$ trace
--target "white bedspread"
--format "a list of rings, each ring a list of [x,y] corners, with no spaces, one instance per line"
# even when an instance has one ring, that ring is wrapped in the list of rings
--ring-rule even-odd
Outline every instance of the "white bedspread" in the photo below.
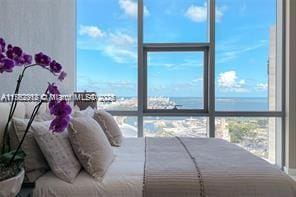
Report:
[[[113,162],[106,173],[102,182],[96,181],[85,172],[83,170],[77,177],[73,184],[66,183],[58,178],[50,172],[41,177],[36,181],[36,185],[33,196],[36,197],[109,197],[114,196],[134,197],[138,197],[142,196],[144,165],[144,138],[125,138],[121,147],[117,148],[114,147],[115,160]]]
[[[278,169],[265,161],[252,155],[243,149],[219,139],[195,138],[185,138],[181,140],[185,146],[182,150],[186,147],[193,157],[196,158],[197,165],[203,177],[201,186],[204,184],[205,196],[212,197],[263,197],[292,197],[296,196],[296,184],[286,175]],[[143,197],[143,185],[145,154],[145,140],[142,138],[125,138],[121,147],[114,149],[115,159],[109,168],[102,182],[96,181],[82,170],[72,185],[57,178],[50,172],[38,179],[34,191],[34,196],[41,197]],[[183,160],[176,154],[172,154],[174,146],[170,148],[168,144],[164,143],[164,139],[153,139],[151,141],[153,146],[146,148],[146,154],[153,154],[157,157],[146,157],[146,169],[150,161],[150,173],[146,170],[146,178],[153,176],[161,178],[173,177],[162,182],[157,178],[152,180],[145,179],[145,186],[161,186],[161,182],[166,187],[174,182],[173,187],[166,190],[174,194],[176,178],[174,178],[187,171],[187,168],[178,168],[178,164],[182,165]],[[189,185],[177,181],[176,186],[183,185],[182,189]],[[171,143],[171,141],[177,139],[166,139],[167,143]],[[177,165],[168,165],[172,163],[177,163]],[[173,161],[168,159],[173,157]],[[169,176],[164,176],[167,172]],[[171,197],[173,195],[166,195]]]

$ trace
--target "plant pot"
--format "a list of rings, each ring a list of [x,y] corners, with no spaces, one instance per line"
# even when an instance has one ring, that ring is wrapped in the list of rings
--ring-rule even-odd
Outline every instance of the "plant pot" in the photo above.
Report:
[[[15,197],[19,192],[21,188],[24,178],[25,171],[24,171],[23,167],[22,170],[14,177],[4,180],[0,182],[0,189],[1,187],[0,193],[0,197]]]

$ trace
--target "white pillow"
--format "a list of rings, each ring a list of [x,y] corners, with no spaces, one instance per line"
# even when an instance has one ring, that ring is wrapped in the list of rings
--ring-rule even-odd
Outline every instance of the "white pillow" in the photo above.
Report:
[[[56,176],[65,181],[71,183],[75,180],[76,176],[79,174],[81,167],[80,163],[78,161],[75,156],[70,143],[68,139],[68,133],[67,129],[62,133],[53,133],[45,126],[40,124],[36,124],[31,126],[34,134],[34,137],[38,144],[52,171]]]

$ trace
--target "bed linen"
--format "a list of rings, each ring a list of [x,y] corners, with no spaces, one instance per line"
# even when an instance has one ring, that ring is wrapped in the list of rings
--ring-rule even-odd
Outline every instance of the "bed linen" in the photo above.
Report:
[[[144,197],[178,197],[182,196],[191,197],[289,197],[296,197],[296,191],[295,182],[283,172],[276,167],[235,145],[220,139],[200,138],[146,138],[146,159],[144,183]]]
[[[121,147],[113,147],[115,157],[113,163],[112,163],[104,176],[103,181],[97,181],[84,171],[81,171],[75,181],[71,184],[65,182],[59,179],[49,172],[41,177],[36,181],[36,185],[33,194],[34,197],[114,197],[120,196],[125,197],[137,197],[142,196],[144,165],[144,138],[125,138],[122,143]]]
[[[121,147],[113,147],[115,158],[107,172],[102,182],[96,181],[83,171],[78,176],[72,185],[57,178],[50,172],[38,179],[35,187],[33,196],[62,196],[85,196],[92,197],[99,196],[114,197],[118,196],[127,197],[136,197],[165,196],[166,191],[168,196],[181,196],[230,197],[296,197],[296,191],[295,182],[276,167],[237,146],[220,139],[194,138],[124,138]],[[194,186],[190,189],[190,193],[181,193],[188,189],[188,185]],[[172,150],[177,153],[172,155]],[[175,181],[177,176],[178,181]]]

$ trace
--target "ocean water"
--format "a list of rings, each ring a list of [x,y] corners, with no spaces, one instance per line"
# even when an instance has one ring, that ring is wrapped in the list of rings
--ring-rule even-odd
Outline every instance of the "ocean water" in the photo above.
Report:
[[[222,98],[216,98],[215,103],[216,111],[269,111],[269,107],[268,98],[253,97],[249,98],[243,97],[226,97]],[[203,98],[197,97],[169,97],[169,100],[179,106],[176,107],[179,109],[204,109],[204,103]],[[122,106],[115,106],[116,110],[137,110],[137,101],[135,97],[117,97],[117,100],[122,102],[132,100],[132,102],[123,104]],[[112,104],[113,103],[104,103],[105,107]],[[157,106],[158,102],[154,100],[153,105]],[[172,102],[168,108],[173,108]],[[163,105],[163,100],[159,103]],[[115,110],[112,107],[111,110]],[[163,107],[162,105],[158,107]]]
[[[230,98],[217,98],[215,102],[216,102],[216,111],[268,111],[268,98],[245,98],[247,97],[241,98],[242,97],[238,98],[237,97],[233,98],[229,97]],[[202,98],[190,97],[170,97],[170,100],[174,101],[177,105],[182,105],[177,109],[198,109],[203,108],[203,100]]]

